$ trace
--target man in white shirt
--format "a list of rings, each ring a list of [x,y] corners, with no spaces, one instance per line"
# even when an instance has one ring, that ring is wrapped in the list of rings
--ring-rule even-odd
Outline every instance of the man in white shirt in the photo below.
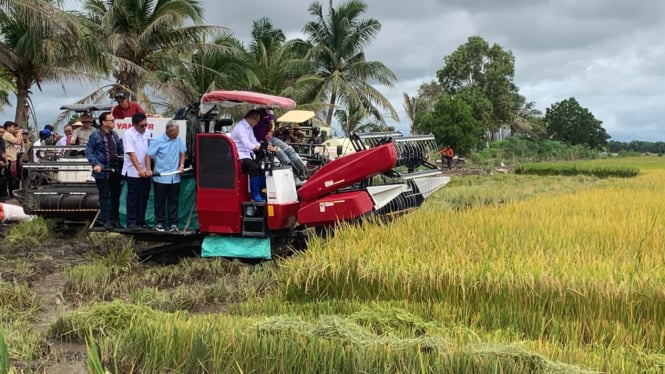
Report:
[[[147,129],[147,119],[145,113],[135,113],[132,117],[132,123],[133,127],[124,132],[123,136],[124,154],[124,160],[122,173],[127,184],[126,211],[127,211],[127,228],[131,230],[149,229],[145,222],[145,216],[150,190],[152,173],[150,167],[145,165],[145,156],[147,152],[152,134]]]
[[[250,177],[250,187],[252,200],[259,202],[264,202],[266,201],[261,194],[261,189],[266,177],[261,172],[259,165],[255,159],[255,152],[260,150],[261,144],[257,141],[252,128],[257,125],[261,118],[260,111],[253,109],[248,112],[242,120],[237,123],[233,128],[230,136],[236,146],[242,166],[243,172],[248,172]],[[267,150],[271,152],[276,151],[275,147],[268,145]]]

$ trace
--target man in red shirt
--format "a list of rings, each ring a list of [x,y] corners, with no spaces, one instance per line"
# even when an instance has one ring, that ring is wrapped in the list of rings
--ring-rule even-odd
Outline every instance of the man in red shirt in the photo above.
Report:
[[[130,101],[128,95],[121,91],[116,94],[115,99],[118,104],[112,109],[112,113],[113,117],[117,119],[130,118],[136,113],[144,113],[145,115],[145,110],[141,106],[135,102]]]

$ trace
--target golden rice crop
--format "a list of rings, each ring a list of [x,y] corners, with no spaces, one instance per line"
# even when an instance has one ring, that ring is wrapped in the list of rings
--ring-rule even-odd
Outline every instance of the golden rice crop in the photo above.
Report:
[[[574,346],[573,353],[560,349],[545,350],[556,359],[564,358],[585,361],[593,365],[625,360],[616,353],[619,349],[635,349],[641,354],[658,352],[665,343],[665,226],[665,201],[662,197],[665,174],[662,170],[647,170],[635,179],[613,180],[598,187],[555,196],[539,196],[526,200],[471,208],[455,212],[441,209],[441,204],[432,204],[387,226],[367,225],[343,228],[331,242],[310,249],[307,254],[285,263],[280,274],[282,296],[289,301],[354,300],[361,301],[402,300],[406,303],[428,303],[436,318],[450,318],[459,322],[466,321],[472,329],[488,332],[511,329],[535,345],[548,346],[563,344]],[[612,347],[594,357],[584,357],[584,346]],[[436,310],[445,310],[448,315],[436,315]]]

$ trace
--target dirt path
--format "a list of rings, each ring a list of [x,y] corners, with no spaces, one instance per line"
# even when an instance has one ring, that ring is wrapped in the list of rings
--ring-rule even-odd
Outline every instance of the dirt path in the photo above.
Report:
[[[63,269],[46,275],[32,283],[32,289],[36,296],[36,300],[40,306],[40,312],[33,326],[36,331],[46,335],[48,329],[57,319],[59,315],[68,311],[62,296],[66,280],[64,276]],[[86,349],[84,345],[66,343],[50,339],[47,340],[51,353],[47,365],[46,372],[56,374],[83,374],[87,373],[86,362]]]

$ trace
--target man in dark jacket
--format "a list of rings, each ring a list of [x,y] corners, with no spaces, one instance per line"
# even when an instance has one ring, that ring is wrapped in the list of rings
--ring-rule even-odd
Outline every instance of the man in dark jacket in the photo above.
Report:
[[[114,116],[109,112],[104,112],[99,116],[100,128],[91,134],[86,145],[86,156],[93,169],[93,175],[95,179],[99,193],[99,201],[100,213],[97,222],[108,230],[122,228],[119,221],[119,201],[121,189],[121,180],[122,160],[124,156],[124,150],[122,142],[118,135],[114,130]]]

